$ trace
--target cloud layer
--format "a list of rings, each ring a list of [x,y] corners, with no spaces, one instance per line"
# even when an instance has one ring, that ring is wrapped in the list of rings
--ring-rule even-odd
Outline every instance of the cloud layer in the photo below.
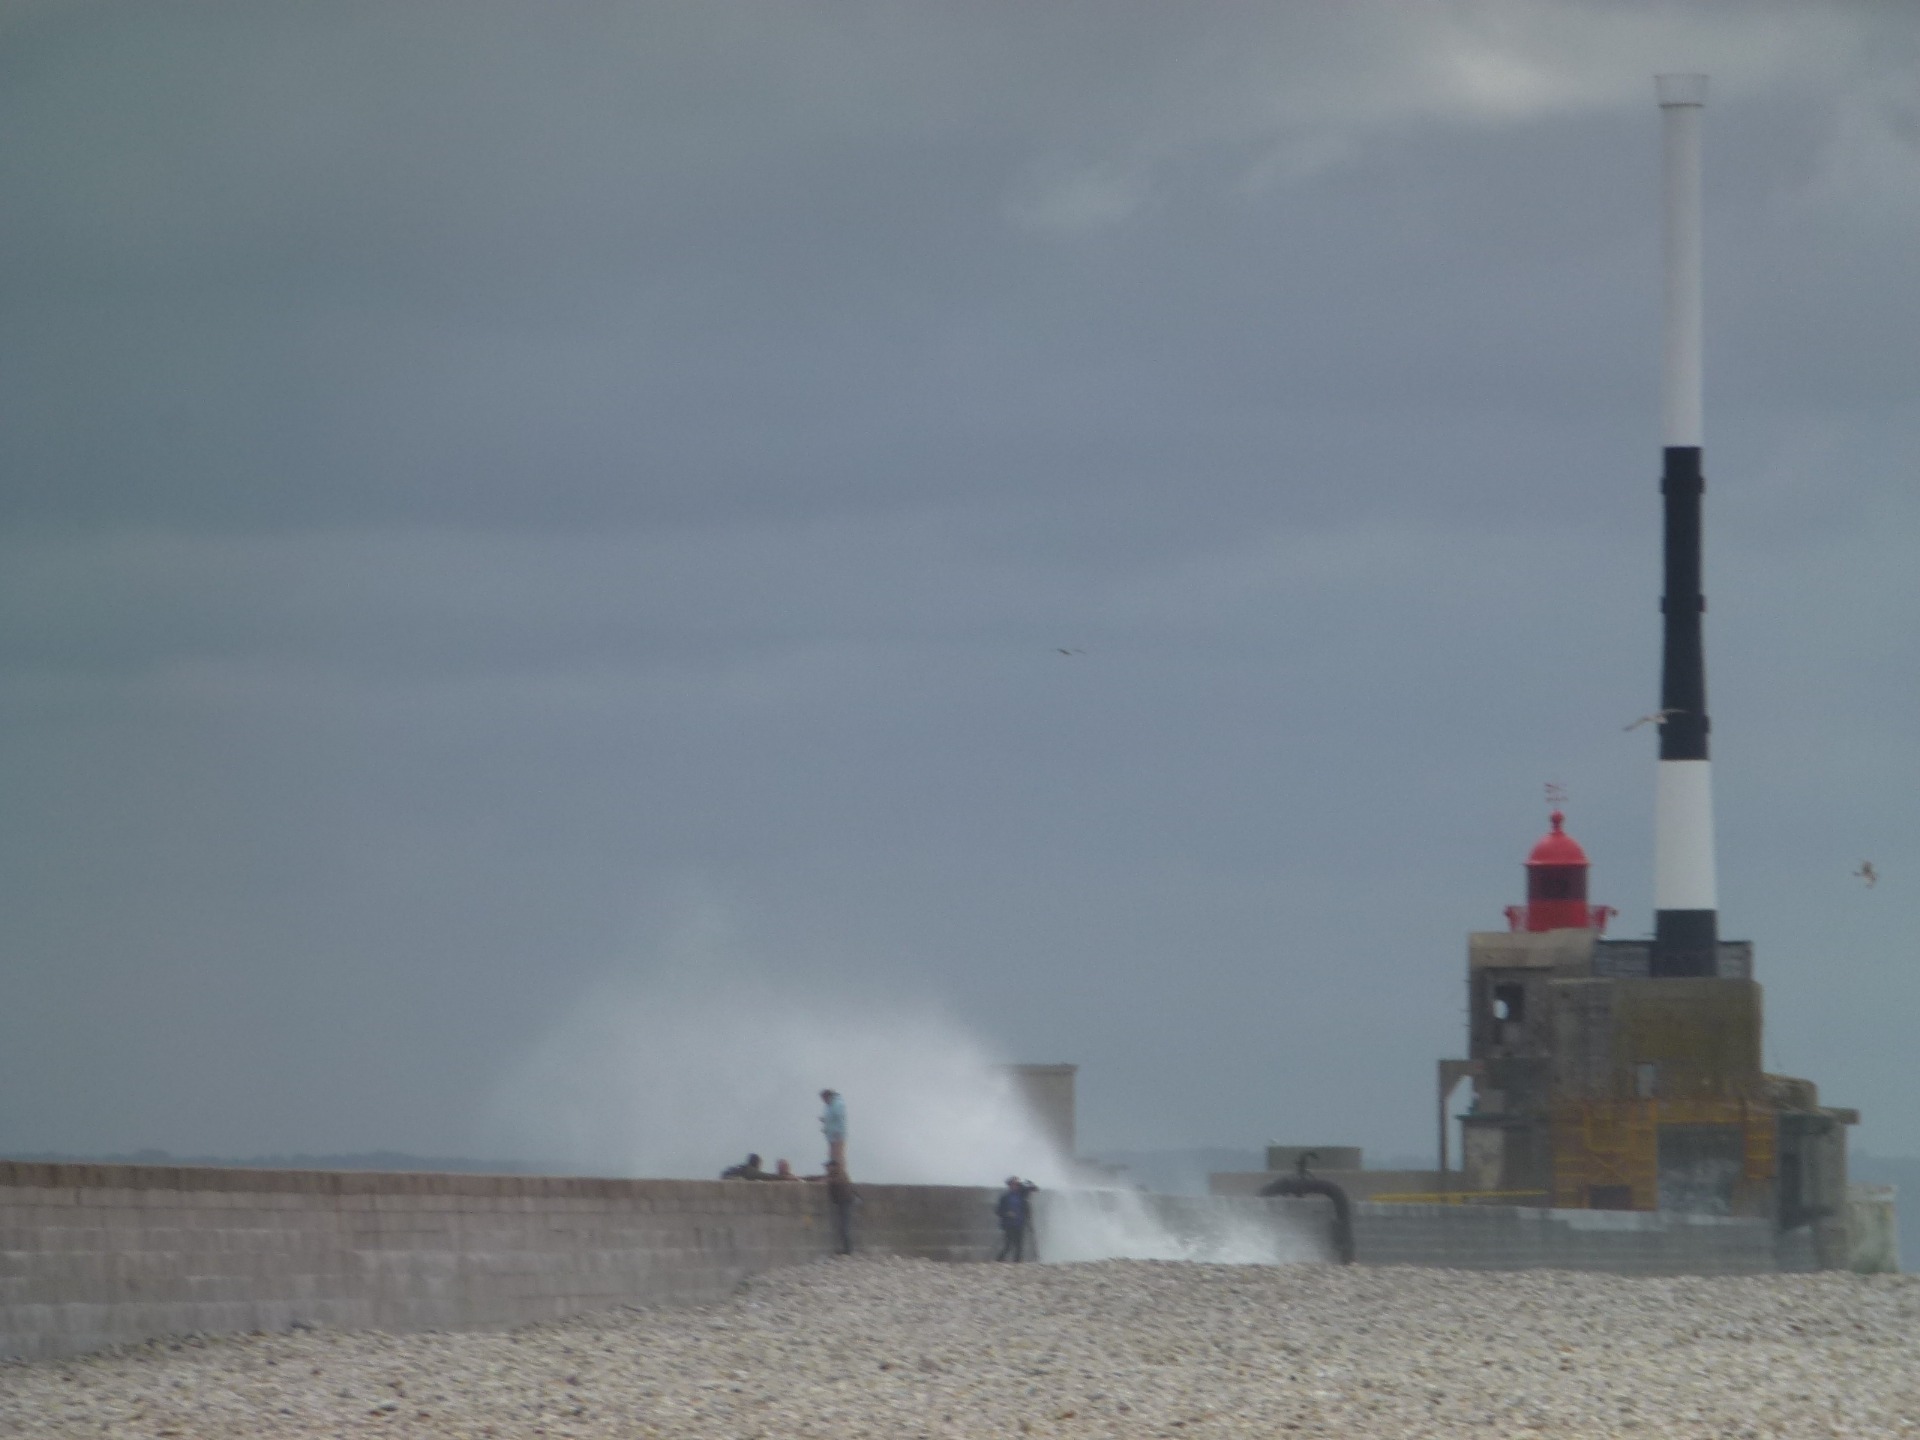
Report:
[[[664,964],[697,991],[703,965],[659,940],[684,893],[710,896],[774,990],[932,1024],[970,1054],[1082,1062],[1083,1136],[1106,1147],[1348,1138],[1400,1153],[1426,1146],[1432,1059],[1459,1051],[1462,932],[1500,922],[1555,780],[1629,933],[1648,924],[1651,745],[1618,727],[1651,707],[1657,662],[1657,127],[1652,72],[1709,70],[1709,633],[1726,925],[1758,942],[1773,1064],[1867,1110],[1872,1149],[1920,1148],[1904,1064],[1920,871],[1906,799],[1915,790],[1920,308],[1910,249],[1920,194],[1920,46],[1893,8],[1822,4],[878,5],[403,4],[17,4],[0,17],[0,307],[0,784],[0,932],[13,981],[0,1017],[0,1148],[539,1152],[489,1096],[564,1051],[569,1027]]]

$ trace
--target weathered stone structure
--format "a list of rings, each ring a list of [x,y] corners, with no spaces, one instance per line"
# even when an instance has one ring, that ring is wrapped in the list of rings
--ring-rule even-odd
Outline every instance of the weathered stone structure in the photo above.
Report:
[[[1461,1188],[1568,1209],[1634,1210],[1764,1218],[1784,1233],[1808,1227],[1821,1264],[1837,1267],[1848,1263],[1845,1127],[1858,1121],[1857,1111],[1821,1106],[1814,1082],[1764,1072],[1762,995],[1749,942],[1718,941],[1715,974],[1656,976],[1649,941],[1603,939],[1606,911],[1585,905],[1585,855],[1561,830],[1559,815],[1529,861],[1529,904],[1509,911],[1510,931],[1473,933],[1468,944],[1469,1056],[1439,1063],[1442,1146],[1450,1093],[1463,1077],[1472,1081],[1472,1107],[1462,1119]],[[1537,891],[1556,892],[1544,924]],[[1571,901],[1588,923],[1572,924]]]

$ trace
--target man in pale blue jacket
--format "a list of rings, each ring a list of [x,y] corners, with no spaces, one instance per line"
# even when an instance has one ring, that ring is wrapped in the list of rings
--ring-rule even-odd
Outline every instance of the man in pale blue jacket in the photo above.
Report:
[[[844,1099],[833,1089],[824,1089],[819,1093],[824,1106],[821,1118],[821,1127],[829,1147],[829,1166],[838,1165],[844,1174],[846,1170],[845,1148],[847,1129],[847,1120]]]

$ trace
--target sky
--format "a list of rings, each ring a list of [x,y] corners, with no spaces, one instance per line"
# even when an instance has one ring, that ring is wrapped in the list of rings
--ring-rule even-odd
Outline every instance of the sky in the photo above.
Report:
[[[1920,25],[1904,3],[1371,0],[652,4],[475,0],[2,0],[0,61],[0,1150],[482,1154],[654,1173],[733,1161],[773,1122],[715,1099],[713,1076],[777,1076],[784,1135],[810,1133],[815,1088],[843,1079],[855,1130],[914,1056],[1077,1063],[1083,1149],[1356,1142],[1383,1156],[1431,1151],[1434,1060],[1463,1053],[1466,934],[1503,926],[1556,782],[1619,936],[1650,930],[1653,728],[1622,729],[1658,703],[1659,71],[1706,71],[1707,588],[1722,934],[1752,939],[1768,1002],[1767,1063],[1864,1112],[1863,1148],[1919,1155],[1920,605],[1913,576],[1920,533]]]

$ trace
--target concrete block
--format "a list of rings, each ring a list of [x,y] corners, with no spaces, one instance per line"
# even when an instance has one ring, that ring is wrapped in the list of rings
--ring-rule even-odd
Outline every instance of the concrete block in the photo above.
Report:
[[[0,1189],[0,1204],[10,1209],[24,1207],[54,1206],[77,1207],[79,1190],[73,1187],[45,1185],[9,1186]]]

